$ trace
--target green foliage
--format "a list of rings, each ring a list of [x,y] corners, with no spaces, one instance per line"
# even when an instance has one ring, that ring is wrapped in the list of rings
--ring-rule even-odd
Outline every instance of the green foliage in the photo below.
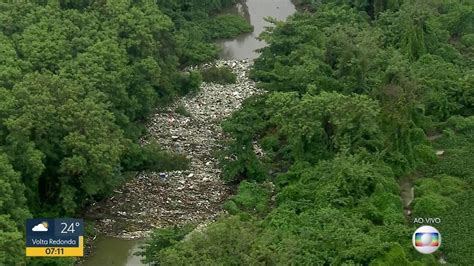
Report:
[[[191,234],[185,241],[179,242],[155,255],[155,262],[166,264],[228,264],[232,262],[246,264],[321,264],[366,263],[383,255],[385,250],[396,244],[397,232],[392,232],[383,226],[402,227],[404,222],[397,186],[388,167],[376,163],[364,162],[358,157],[341,157],[331,161],[323,161],[315,167],[295,170],[298,180],[291,185],[284,187],[277,195],[275,208],[259,222],[252,219],[252,214],[262,215],[267,213],[269,193],[266,187],[269,183],[260,185],[243,181],[240,186],[239,194],[231,199],[227,206],[239,215],[226,218],[208,226],[205,230]],[[241,214],[246,211],[248,216]]]
[[[223,179],[228,182],[240,181],[244,179],[248,179],[262,181],[267,178],[267,170],[263,163],[258,160],[252,146],[253,135],[266,127],[267,122],[262,115],[263,107],[266,103],[261,99],[255,97],[247,99],[244,103],[246,107],[247,112],[237,112],[233,114],[231,119],[222,124],[224,131],[229,132],[235,140],[226,144],[227,148],[223,152],[222,156],[223,158],[222,162],[224,171],[223,174]]]
[[[243,19],[235,17],[212,17],[220,8],[234,4],[232,0],[186,1],[77,1],[63,0],[58,1],[5,2],[0,4],[0,218],[0,264],[13,265],[23,262],[24,242],[22,229],[30,211],[35,216],[75,215],[86,205],[107,195],[133,171],[165,171],[187,168],[188,160],[182,155],[166,152],[155,144],[139,146],[137,142],[144,129],[143,120],[151,114],[158,104],[167,102],[178,96],[198,91],[202,78],[198,72],[180,72],[181,64],[203,62],[217,56],[217,48],[209,40],[219,37],[214,30],[220,30],[223,37],[250,30]],[[32,259],[27,262],[32,265],[59,265],[70,264],[71,260]],[[199,37],[187,35],[196,29]]]
[[[155,233],[144,252],[147,261],[167,265],[272,264],[376,264],[434,264],[434,256],[419,257],[413,254],[407,235],[412,231],[404,222],[396,177],[418,168],[425,177],[416,182],[413,210],[416,215],[442,215],[443,252],[449,262],[463,265],[473,261],[465,235],[471,228],[474,134],[473,52],[472,48],[473,20],[472,4],[467,1],[410,1],[388,0],[360,1],[323,1],[301,0],[313,13],[298,13],[286,22],[278,22],[261,37],[269,44],[255,63],[252,75],[269,94],[247,100],[242,110],[223,123],[223,129],[231,137],[223,155],[224,179],[229,182],[241,182],[238,193],[225,205],[231,215],[188,235],[190,228],[163,229]],[[235,0],[83,1],[62,0],[6,3],[0,5],[0,264],[13,264],[23,260],[23,223],[30,213],[48,216],[74,214],[88,202],[101,198],[123,180],[126,171],[183,169],[188,164],[184,157],[166,152],[153,143],[139,147],[136,140],[143,130],[140,122],[152,112],[158,103],[198,90],[200,82],[234,83],[236,78],[229,68],[211,68],[202,72],[181,73],[178,67],[202,62],[215,58],[218,51],[213,39],[233,36],[251,29],[242,18],[227,15],[212,17],[220,8],[234,4]],[[446,152],[436,160],[424,132],[444,129],[443,135],[431,145]],[[29,260],[28,264],[65,264],[68,260]],[[256,156],[255,146],[263,148],[263,156]]]
[[[224,177],[228,180],[237,180],[243,177],[259,180],[265,177],[265,169],[269,168],[278,171],[283,170],[294,162],[306,161],[312,163],[322,159],[328,159],[338,153],[376,152],[382,149],[383,135],[377,123],[380,110],[376,102],[366,96],[356,95],[346,96],[336,93],[323,93],[314,96],[307,94],[300,98],[294,93],[273,93],[265,99],[258,102],[247,101],[243,110],[234,114],[232,118],[224,124],[224,130],[230,133],[236,141],[232,143],[227,151],[227,160],[225,160]],[[253,149],[253,142],[258,135],[261,139],[262,147],[266,155],[265,159],[258,161]],[[266,112],[260,111],[256,108],[260,108]]]
[[[223,155],[223,176],[226,181],[240,182],[238,193],[225,204],[231,216],[219,220],[203,231],[169,247],[154,261],[165,264],[366,265],[436,265],[436,257],[416,255],[407,236],[413,232],[406,224],[396,178],[415,170],[425,177],[415,183],[414,215],[431,217],[442,216],[455,229],[454,219],[444,217],[454,209],[462,213],[455,218],[469,217],[466,196],[472,189],[472,150],[473,122],[472,63],[470,50],[458,41],[460,37],[471,33],[472,4],[461,1],[298,1],[310,12],[299,12],[284,23],[273,21],[274,26],[261,36],[268,43],[255,63],[251,75],[269,93],[246,100],[242,109],[223,123],[223,129],[230,137]],[[469,246],[458,242],[459,247],[446,247],[454,263],[467,264],[460,256]],[[434,142],[429,142],[424,133],[443,130],[445,134]],[[268,183],[276,184],[270,195],[261,190]],[[436,157],[434,149],[445,150],[444,155]],[[460,238],[461,232],[451,228],[451,234]],[[255,153],[255,146],[263,148],[263,155]]]
[[[445,197],[433,194],[429,194],[422,197],[416,199],[413,203],[413,214],[417,217],[438,217],[440,213],[448,209],[452,208],[457,205],[453,200],[448,197]]]
[[[159,144],[155,142],[152,142],[141,146],[133,143],[128,145],[122,159],[122,167],[127,171],[141,171],[145,170],[156,171],[164,171],[183,170],[188,168],[189,160],[184,155],[171,153],[162,149]]]
[[[236,76],[235,74],[230,67],[222,67],[212,66],[201,70],[201,74],[203,78],[203,81],[208,82],[212,82],[222,84],[229,84],[236,83]]]
[[[445,151],[443,155],[435,164],[428,165],[422,169],[429,176],[442,175],[444,174],[461,178],[466,181],[471,182],[474,180],[474,159],[472,155],[474,152],[474,116],[464,117],[453,116],[448,120],[444,135],[433,144],[437,149]]]
[[[448,126],[447,130],[451,129],[462,134],[463,132],[464,134],[460,137],[468,138],[472,137],[470,135],[474,130],[474,116],[463,117],[461,116],[451,116],[446,122],[447,128]],[[450,137],[450,135],[447,136]]]
[[[183,116],[190,117],[192,116],[190,112],[188,111],[184,105],[181,104],[179,105],[175,108],[174,112]]]
[[[6,36],[0,31],[0,83],[0,87],[11,89],[16,81],[18,81],[21,77],[23,70],[26,66],[24,62],[17,57],[17,52],[14,47],[14,43]]]
[[[365,12],[368,15],[373,19],[377,17],[381,12],[389,10],[393,11],[398,10],[401,5],[403,1],[399,0],[382,0],[368,1],[346,0],[339,0],[335,1],[323,0],[296,0],[294,4],[301,6],[305,8],[313,11],[324,6],[323,4],[333,4],[335,3],[340,5],[345,4],[357,10]]]
[[[356,95],[346,96],[336,93],[322,93],[316,96],[307,94],[299,99],[295,93],[273,93],[267,101],[268,111],[272,114],[269,120],[270,123],[276,125],[280,132],[287,138],[295,160],[304,160],[312,162],[326,158],[331,154],[342,152],[348,152],[353,153],[363,150],[376,151],[380,149],[381,133],[377,124],[380,110],[376,102],[365,96]]]
[[[330,91],[338,91],[346,93],[366,91],[371,84],[378,80],[366,77],[377,71],[376,65],[377,61],[369,60],[375,57],[379,51],[378,46],[380,33],[366,29],[368,25],[367,21],[356,12],[346,6],[333,7],[324,4],[319,12],[312,14],[299,14],[283,25],[279,25],[272,30],[271,34],[262,34],[262,36],[270,45],[262,49],[262,56],[256,60],[252,76],[262,83],[258,85],[270,91],[297,91],[301,93],[307,92],[311,87],[316,94],[321,90]],[[345,26],[334,26],[341,24]],[[361,41],[365,45],[360,45]]]
[[[47,3],[40,1],[35,3],[3,3],[0,13],[2,23],[0,35],[1,49],[0,85],[10,91],[1,90],[0,133],[0,143],[9,157],[14,168],[21,173],[29,203],[35,211],[49,206],[59,213],[63,212],[72,213],[88,201],[105,194],[122,179],[123,165],[125,170],[160,169],[173,169],[185,167],[186,161],[180,156],[175,156],[151,147],[138,148],[130,143],[141,134],[142,128],[139,122],[151,113],[158,102],[170,100],[174,96],[196,91],[199,87],[202,78],[198,72],[179,73],[178,68],[180,60],[186,60],[180,49],[180,28],[186,28],[187,24],[201,23],[223,27],[230,27],[240,19],[228,17],[210,19],[209,13],[234,2],[228,1],[210,1],[199,4],[193,3],[199,10],[184,12],[189,16],[183,26],[179,17],[169,16],[171,7],[186,7],[186,2],[162,3],[124,1],[96,4],[91,1]],[[192,41],[193,45],[207,45],[211,36],[206,31],[203,37]]]
[[[398,194],[398,188],[394,181],[391,169],[386,166],[363,161],[361,156],[341,156],[329,161],[321,161],[315,168],[305,168],[296,173],[300,176],[298,182],[293,182],[289,185],[284,187],[277,197],[277,201],[281,204],[285,202],[305,199],[306,203],[313,202],[317,207],[355,208],[357,204],[376,192],[381,193],[385,193]],[[383,207],[401,208],[399,204]]]
[[[411,262],[406,258],[406,254],[401,246],[397,244],[392,247],[382,258],[379,258],[371,262],[369,265],[373,266],[394,265],[420,266],[424,264],[420,262]]]
[[[180,87],[181,88],[179,92],[181,95],[185,95],[191,93],[195,93],[199,91],[200,86],[202,82],[202,77],[199,71],[192,71],[190,72],[181,74],[179,79]]]
[[[183,227],[177,227],[161,229],[155,230],[152,234],[150,238],[145,244],[142,249],[138,254],[145,257],[144,263],[156,262],[161,260],[160,253],[182,240],[194,229],[190,226],[185,226]]]
[[[230,38],[238,35],[242,33],[252,32],[253,28],[243,17],[236,15],[227,14],[225,15],[221,15],[214,18],[210,21],[207,27],[206,27],[210,34],[210,39],[217,39]]]
[[[463,88],[462,79],[463,75],[460,68],[453,64],[445,61],[440,56],[426,55],[421,58],[413,65],[412,69],[414,76],[425,92],[425,107],[426,115],[432,115],[434,120],[439,120],[443,121],[456,114],[467,113],[471,105],[465,96],[467,91]]]
[[[193,232],[186,236],[184,241],[177,243],[173,240],[178,236],[182,238],[183,235],[173,233],[171,237],[162,235],[158,230],[158,237],[153,236],[149,248],[145,251],[146,257],[145,262],[154,262],[163,265],[233,265],[241,263],[248,264],[248,255],[252,250],[252,242],[255,235],[258,230],[257,226],[251,221],[242,221],[237,217],[230,217],[225,219],[223,223],[217,223],[211,224],[205,228]],[[157,246],[157,252],[147,253]],[[176,244],[171,247],[170,244]]]
[[[0,150],[0,264],[5,265],[14,265],[25,260],[24,249],[24,242],[23,238],[24,230],[24,220],[30,216],[26,203],[26,200],[24,194],[24,186],[20,179],[20,175],[14,171],[7,158]]]
[[[211,14],[215,14],[218,10],[236,3],[236,0],[207,0],[203,1],[169,0],[160,0],[156,2],[162,11],[172,19],[175,25],[174,29],[176,49],[179,60],[182,65],[193,65],[208,61],[217,58],[219,50],[216,44],[212,41],[218,38],[227,38],[235,36],[241,33],[251,31],[251,27],[247,21],[239,16],[231,15],[224,15],[212,17]]]
[[[474,33],[470,34],[467,34],[462,36],[461,41],[465,46],[470,47],[474,47]]]
[[[474,261],[474,255],[470,252],[471,248],[474,244],[474,239],[473,234],[474,226],[472,222],[474,211],[472,202],[474,201],[474,193],[472,189],[457,198],[458,205],[446,211],[442,217],[442,223],[439,229],[443,234],[443,252],[446,256],[446,260],[450,263],[458,265],[466,265]]]
[[[168,152],[164,151],[160,148],[156,148],[153,144],[144,146],[143,152],[146,158],[146,159],[142,168],[143,169],[155,171],[168,171],[183,170],[188,169],[189,165],[189,159],[187,159],[185,155],[181,154],[175,154]]]
[[[268,264],[289,264],[293,263],[300,264],[352,264],[365,263],[379,254],[388,243],[376,246],[372,241],[382,241],[374,230],[362,232],[364,227],[368,228],[369,224],[353,215],[332,208],[312,209],[296,213],[289,205],[285,208],[281,207],[271,214],[268,220],[269,224],[259,240],[253,253],[253,261],[263,261]],[[334,224],[334,220],[339,221]]]
[[[414,217],[438,217],[443,214],[448,210],[454,208],[457,204],[454,199],[461,194],[462,194],[467,187],[465,183],[458,178],[444,175],[433,178],[425,178],[417,180],[415,187],[415,198],[413,202],[413,213]]]
[[[238,194],[230,199],[225,205],[226,209],[230,214],[247,213],[253,214],[264,215],[269,211],[270,206],[270,197],[272,193],[272,183],[266,183],[260,184],[252,182],[242,181],[239,186]]]
[[[15,98],[15,113],[11,115],[5,123],[8,133],[6,140],[5,151],[10,157],[15,168],[22,172],[23,179],[28,189],[29,205],[40,208],[42,204],[55,204],[58,197],[65,211],[72,214],[76,207],[84,203],[88,196],[97,194],[106,191],[112,184],[118,173],[116,168],[120,161],[123,137],[120,129],[115,125],[113,116],[107,109],[106,105],[97,101],[91,97],[83,97],[84,93],[83,89],[69,81],[54,75],[46,74],[34,74],[26,76],[21,83],[17,83],[11,92]],[[30,153],[37,154],[42,158],[32,162]],[[18,152],[27,146],[30,152]]]
[[[473,195],[473,175],[474,171],[472,157],[474,150],[473,144],[474,116],[465,117],[453,116],[444,125],[444,135],[436,139],[433,145],[445,153],[435,162],[420,169],[425,176],[434,176],[430,178],[423,178],[417,181],[415,187],[415,199],[413,203],[414,216],[439,217],[442,222],[439,227],[443,235],[442,251],[446,260],[450,263],[458,265],[467,265],[474,259],[469,251],[472,244],[472,217],[473,211],[472,207]]]
[[[183,1],[60,1],[5,2],[0,4],[0,256],[0,264],[10,265],[24,262],[23,225],[30,211],[36,216],[74,215],[90,202],[101,199],[123,181],[126,174],[132,171],[166,171],[187,168],[189,161],[182,155],[165,152],[155,143],[142,146],[136,144],[143,131],[143,120],[153,112],[158,104],[167,102],[178,96],[198,91],[203,77],[197,72],[180,72],[182,65],[200,63],[214,58],[219,50],[211,41],[216,38],[228,37],[252,30],[244,19],[236,16],[210,16],[221,8],[235,4],[232,0]],[[28,265],[68,265],[72,260],[30,259]],[[225,73],[221,76],[226,80],[236,78]]]

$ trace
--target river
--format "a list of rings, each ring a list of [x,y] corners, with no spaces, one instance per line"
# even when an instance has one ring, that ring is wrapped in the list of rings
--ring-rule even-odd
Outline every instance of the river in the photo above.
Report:
[[[255,50],[262,48],[266,45],[265,42],[258,40],[258,36],[262,33],[268,25],[270,24],[263,19],[267,17],[272,17],[278,20],[284,20],[296,11],[295,7],[290,0],[248,0],[238,4],[230,11],[234,13],[239,13],[247,19],[254,28],[252,33],[243,34],[233,39],[220,41],[219,44],[221,48],[220,59],[254,59],[258,57],[258,54]]]
[[[94,255],[87,258],[85,262],[80,265],[94,266],[105,265],[103,266],[114,265],[120,266],[125,265],[145,265],[140,261],[141,257],[133,254],[141,249],[138,249],[143,242],[143,240],[129,240],[111,237],[107,237],[99,236],[95,244]]]
[[[233,39],[219,41],[218,44],[221,48],[220,59],[235,59],[239,60],[244,59],[254,59],[258,57],[256,50],[265,46],[264,42],[256,39],[265,29],[269,24],[263,19],[267,17],[272,17],[282,21],[297,10],[290,0],[246,0],[238,4],[228,12],[235,13],[239,13],[247,19],[254,28],[254,32],[243,34]],[[140,260],[142,258],[133,254],[139,250],[140,245],[143,244],[143,240],[129,240],[110,237],[99,236],[95,244],[94,255],[87,258],[82,265],[88,266],[111,265],[127,266],[143,265]]]

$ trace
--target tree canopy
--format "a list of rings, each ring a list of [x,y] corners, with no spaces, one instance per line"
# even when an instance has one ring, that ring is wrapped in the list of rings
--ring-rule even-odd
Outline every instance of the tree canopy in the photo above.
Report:
[[[440,247],[448,263],[463,265],[472,263],[471,256],[462,256],[470,245],[452,239],[462,234],[454,222],[457,218],[468,229],[464,221],[469,220],[467,201],[472,197],[472,94],[474,90],[472,81],[473,61],[471,44],[473,5],[467,1],[323,1],[301,0],[296,2],[301,10],[285,22],[277,22],[261,36],[268,44],[255,62],[251,75],[267,93],[247,100],[239,111],[222,124],[230,139],[222,157],[223,179],[232,184],[240,183],[237,193],[225,204],[228,214],[204,230],[191,233],[187,239],[153,250],[153,257],[147,255],[146,260],[165,265],[236,264],[255,265],[314,265],[434,265],[440,253],[421,256],[411,246],[411,234],[415,231],[411,217],[440,217],[443,222],[439,227],[452,242]],[[408,217],[404,215],[398,182],[407,176],[416,176],[414,183],[415,198],[411,206],[413,214]],[[160,237],[150,239],[151,247]],[[435,156],[435,150],[441,150],[442,156]]]

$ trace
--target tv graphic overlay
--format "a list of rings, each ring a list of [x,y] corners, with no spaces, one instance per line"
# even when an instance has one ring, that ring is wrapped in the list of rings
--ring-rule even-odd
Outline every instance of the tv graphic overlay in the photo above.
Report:
[[[436,251],[441,245],[441,235],[437,229],[431,226],[420,226],[414,233],[412,239],[413,245],[415,249],[419,252],[423,254],[430,254]]]
[[[83,256],[84,252],[84,224],[82,219],[64,218],[56,219],[36,218],[34,219],[28,219],[26,223],[26,256],[58,257]]]

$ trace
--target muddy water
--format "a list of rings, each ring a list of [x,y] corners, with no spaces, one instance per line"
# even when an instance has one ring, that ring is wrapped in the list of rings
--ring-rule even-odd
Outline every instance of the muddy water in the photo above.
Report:
[[[263,41],[259,41],[257,38],[269,24],[263,19],[266,17],[272,17],[282,21],[297,10],[290,0],[246,0],[237,5],[237,6],[229,12],[239,13],[245,17],[254,27],[254,32],[241,35],[234,39],[224,40],[217,42],[222,49],[220,56],[221,59],[254,59],[259,56],[255,50],[263,47],[266,45]],[[139,246],[143,243],[143,240],[127,240],[109,237],[98,237],[94,251],[94,255],[88,258],[82,265],[89,266],[115,265],[120,266],[126,266],[145,265],[140,261],[141,257],[133,254],[139,250]]]
[[[90,257],[81,265],[88,266],[100,266],[105,265],[110,266],[118,265],[116,266],[129,265],[146,265],[140,262],[141,258],[142,257],[134,255],[135,252],[140,251],[139,247],[143,242],[143,240],[127,240],[110,237],[99,237],[96,241],[96,246],[94,250],[94,255]]]
[[[258,40],[258,37],[270,24],[263,19],[267,17],[272,17],[278,20],[284,20],[289,16],[296,12],[295,6],[293,4],[290,0],[246,0],[236,5],[231,12],[235,13],[239,13],[247,19],[254,28],[252,33],[243,34],[234,39],[224,40],[218,42],[222,50],[220,54],[220,59],[254,59],[258,57],[258,54],[255,50],[262,48],[266,45],[265,42]]]

